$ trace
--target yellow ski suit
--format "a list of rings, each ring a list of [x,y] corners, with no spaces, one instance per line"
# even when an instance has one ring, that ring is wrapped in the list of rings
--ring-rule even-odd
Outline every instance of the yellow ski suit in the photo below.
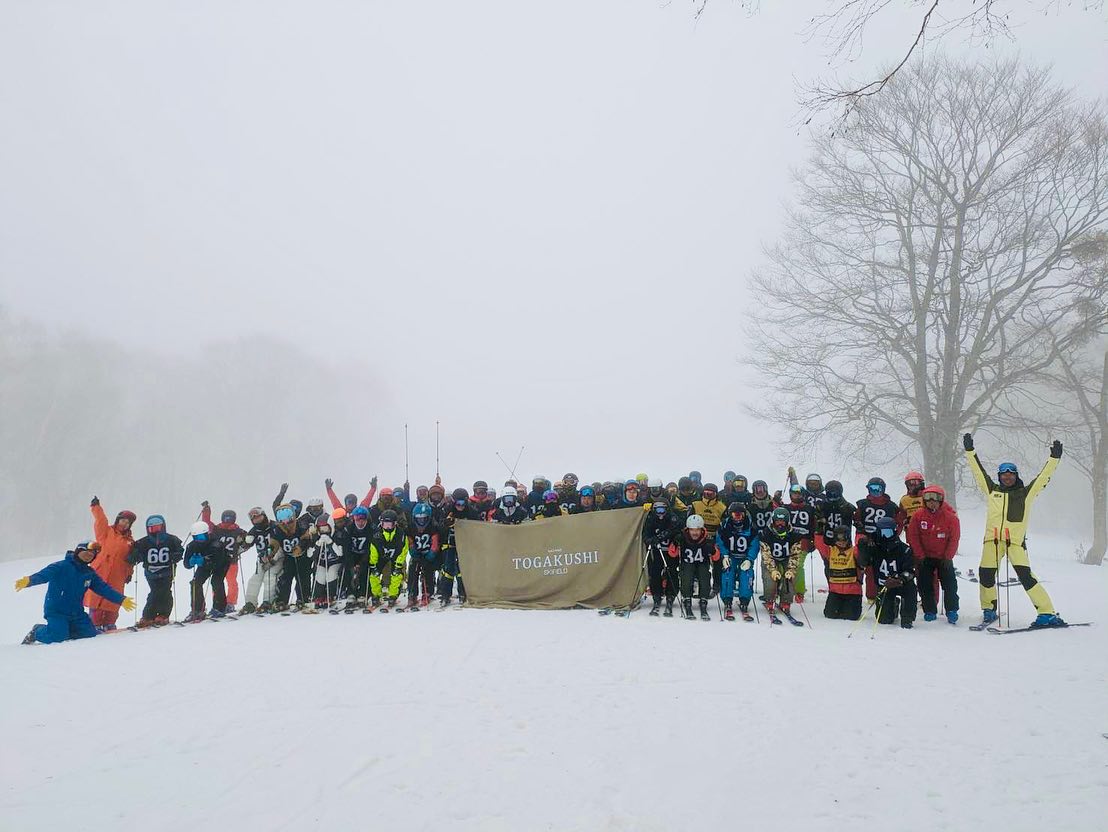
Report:
[[[1050,597],[1031,571],[1026,545],[1026,533],[1032,502],[1045,487],[1059,462],[1058,458],[1050,457],[1038,475],[1026,486],[1019,478],[1011,488],[1004,488],[989,477],[974,450],[967,450],[966,457],[975,480],[987,499],[987,516],[981,561],[979,571],[981,604],[983,609],[996,610],[996,576],[1001,558],[1006,555],[1020,582],[1039,614],[1056,613]]]

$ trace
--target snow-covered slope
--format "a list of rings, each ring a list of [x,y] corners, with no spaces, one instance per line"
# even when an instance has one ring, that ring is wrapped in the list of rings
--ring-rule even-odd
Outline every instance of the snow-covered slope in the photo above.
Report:
[[[1106,571],[1056,559],[1038,566],[1063,615],[1073,621],[1101,621],[1100,627],[1005,636],[922,622],[912,631],[866,625],[848,641],[849,624],[823,620],[819,602],[808,604],[813,629],[750,624],[598,616],[591,612],[464,611],[400,615],[251,618],[27,648],[17,643],[41,612],[42,588],[11,594],[11,582],[41,562],[0,564],[2,788],[0,827],[5,830],[132,829],[256,829],[649,830],[765,828],[799,830],[1103,830],[1108,754]],[[1012,591],[1015,624],[1029,622],[1032,609],[1019,588]],[[965,624],[978,619],[975,586],[963,583]]]

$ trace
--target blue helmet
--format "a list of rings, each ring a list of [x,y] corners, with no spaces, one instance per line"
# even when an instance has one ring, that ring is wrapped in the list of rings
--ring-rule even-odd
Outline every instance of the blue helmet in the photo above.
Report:
[[[155,535],[166,532],[166,522],[163,516],[155,514],[148,517],[146,521],[146,530],[148,535]]]
[[[594,490],[591,486],[585,486],[580,489],[579,494],[580,497],[588,496],[592,497],[596,496]]]
[[[413,521],[418,525],[425,525],[430,521],[432,514],[432,509],[430,505],[423,503],[419,503],[413,508],[412,513]]]
[[[694,470],[689,472],[689,478],[698,485],[700,485],[702,481],[702,474],[698,471]]]
[[[880,536],[884,538],[891,538],[895,536],[896,532],[896,524],[895,519],[885,516],[877,520],[875,524],[877,530]]]
[[[998,467],[998,474],[1011,473],[1018,475],[1018,468],[1013,462],[1002,462]]]
[[[360,517],[365,518],[369,518],[369,511],[366,507],[362,505],[358,505],[352,510],[351,515],[352,517],[356,518]]]

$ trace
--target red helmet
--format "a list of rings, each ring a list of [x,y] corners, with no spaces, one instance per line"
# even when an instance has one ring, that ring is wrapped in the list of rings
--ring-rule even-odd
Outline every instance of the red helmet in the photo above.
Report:
[[[925,479],[922,473],[914,470],[909,472],[904,476],[904,481],[907,482],[915,480],[924,481]]]

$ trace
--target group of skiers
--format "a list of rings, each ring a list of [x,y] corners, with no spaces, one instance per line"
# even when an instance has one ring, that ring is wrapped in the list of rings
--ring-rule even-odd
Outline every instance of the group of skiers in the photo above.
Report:
[[[97,497],[91,500],[95,539],[78,544],[60,561],[16,582],[16,590],[48,582],[44,625],[35,625],[24,642],[55,642],[115,629],[119,610],[135,607],[122,591],[141,563],[150,590],[137,627],[161,626],[175,613],[174,576],[179,563],[191,570],[188,623],[237,611],[240,558],[250,551],[257,555],[255,571],[246,582],[242,614],[330,609],[385,611],[396,607],[406,586],[408,610],[420,610],[436,596],[441,607],[466,598],[454,534],[455,521],[462,519],[514,525],[594,511],[635,508],[647,512],[643,527],[644,568],[653,602],[650,614],[671,617],[678,595],[682,617],[693,618],[692,600],[698,600],[700,619],[708,618],[708,600],[718,594],[725,619],[734,620],[734,601],[747,621],[758,575],[763,589],[759,597],[774,622],[779,611],[795,623],[790,608],[808,595],[804,567],[811,551],[819,552],[827,584],[826,617],[858,621],[866,595],[878,622],[912,628],[920,602],[927,622],[937,619],[940,590],[947,621],[957,623],[959,611],[957,580],[952,561],[960,542],[960,523],[941,486],[929,485],[917,470],[904,476],[905,494],[894,502],[882,477],[871,477],[861,500],[846,500],[841,482],[812,473],[801,483],[789,467],[787,494],[728,470],[721,489],[695,472],[667,484],[643,474],[625,481],[582,485],[572,472],[555,482],[536,475],[529,488],[510,479],[499,494],[483,480],[448,493],[439,480],[410,494],[409,485],[378,489],[376,476],[362,499],[352,492],[339,500],[330,478],[324,482],[330,511],[322,499],[288,500],[284,483],[267,511],[258,505],[248,511],[249,526],[240,527],[235,510],[224,510],[216,523],[206,500],[185,541],[169,532],[162,514],[147,517],[144,536],[134,539],[135,513],[122,510],[110,525]],[[980,593],[984,623],[996,620],[996,575],[1001,558],[1007,557],[1038,612],[1034,626],[1066,626],[1030,569],[1026,546],[1027,513],[1061,458],[1062,444],[1054,441],[1048,463],[1027,486],[1013,463],[1000,464],[995,482],[984,470],[968,433],[962,438],[971,471],[988,500],[988,518],[980,571]],[[211,585],[212,607],[207,609],[205,587]]]

